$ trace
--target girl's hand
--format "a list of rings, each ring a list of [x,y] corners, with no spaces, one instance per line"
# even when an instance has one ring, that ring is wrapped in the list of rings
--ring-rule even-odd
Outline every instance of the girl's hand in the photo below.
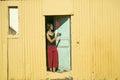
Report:
[[[59,33],[57,33],[56,37],[60,36],[59,35]]]

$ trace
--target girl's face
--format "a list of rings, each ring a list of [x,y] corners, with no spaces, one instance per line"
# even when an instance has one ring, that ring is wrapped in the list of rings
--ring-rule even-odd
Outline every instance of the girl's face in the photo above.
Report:
[[[52,31],[53,29],[53,25],[51,23],[50,28]]]

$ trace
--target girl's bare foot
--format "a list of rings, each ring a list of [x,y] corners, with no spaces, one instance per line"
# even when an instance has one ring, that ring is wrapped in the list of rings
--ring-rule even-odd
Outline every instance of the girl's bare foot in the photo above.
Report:
[[[50,68],[51,73],[52,72],[52,68]]]
[[[53,68],[53,72],[57,71],[56,70],[56,68]]]

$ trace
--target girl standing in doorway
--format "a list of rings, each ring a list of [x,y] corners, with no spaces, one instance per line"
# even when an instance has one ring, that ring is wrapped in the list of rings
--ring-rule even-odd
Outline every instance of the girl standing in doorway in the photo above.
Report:
[[[54,28],[52,24],[47,24],[47,56],[48,60],[47,58],[48,62],[48,66],[49,70],[55,72],[58,67],[58,53],[56,45],[56,40],[59,35],[58,32],[56,36],[55,37],[55,33],[53,31]]]

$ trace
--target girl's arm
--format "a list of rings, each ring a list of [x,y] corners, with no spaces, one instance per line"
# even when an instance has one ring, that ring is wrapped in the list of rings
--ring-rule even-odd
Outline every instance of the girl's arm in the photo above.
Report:
[[[47,34],[47,38],[50,43],[53,43],[57,38],[57,36],[52,39],[50,37],[48,33]]]

